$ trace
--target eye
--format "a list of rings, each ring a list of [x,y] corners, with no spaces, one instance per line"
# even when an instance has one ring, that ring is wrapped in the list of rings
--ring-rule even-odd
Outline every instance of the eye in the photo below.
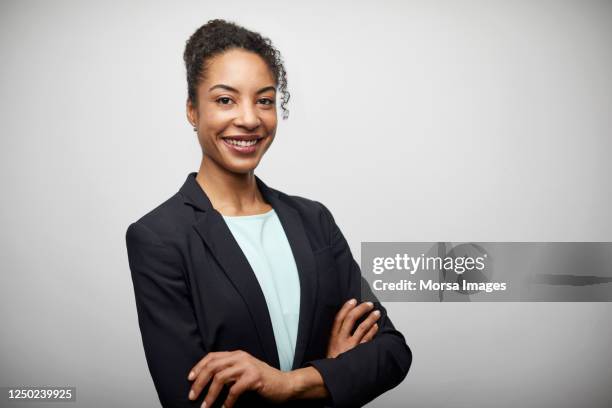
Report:
[[[231,103],[231,98],[227,97],[220,97],[216,99],[216,102],[223,105],[227,105]]]
[[[263,103],[261,104],[268,105],[273,105],[275,102],[275,100],[268,98],[262,98],[258,100]]]

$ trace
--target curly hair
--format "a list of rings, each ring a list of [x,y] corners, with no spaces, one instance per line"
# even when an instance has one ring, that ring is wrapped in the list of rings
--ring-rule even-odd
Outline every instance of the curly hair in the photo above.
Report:
[[[287,77],[281,54],[272,44],[270,39],[236,24],[222,19],[215,19],[209,21],[195,31],[187,41],[183,56],[186,68],[189,99],[197,105],[197,86],[206,73],[206,61],[211,58],[233,48],[239,48],[256,53],[265,61],[271,71],[277,86],[281,93],[281,101],[280,105],[283,111],[283,119],[287,118],[289,112],[286,107],[290,97],[287,87]]]

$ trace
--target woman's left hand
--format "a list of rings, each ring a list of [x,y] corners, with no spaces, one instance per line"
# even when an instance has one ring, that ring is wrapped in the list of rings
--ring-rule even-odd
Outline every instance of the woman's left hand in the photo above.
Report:
[[[204,387],[212,380],[210,387],[204,401],[207,407],[211,406],[222,390],[224,384],[231,383],[227,397],[224,403],[225,408],[231,408],[241,394],[248,390],[255,391],[265,398],[275,402],[285,402],[291,397],[291,386],[286,373],[279,370],[254,357],[245,351],[238,350],[229,352],[210,352],[192,368],[187,380],[194,380],[188,399],[193,400],[197,399]]]

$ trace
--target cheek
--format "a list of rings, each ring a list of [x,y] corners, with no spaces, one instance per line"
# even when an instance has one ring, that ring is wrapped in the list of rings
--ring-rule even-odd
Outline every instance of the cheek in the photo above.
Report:
[[[277,120],[276,113],[273,111],[268,111],[262,115],[261,116],[261,117],[263,124],[268,132],[272,134],[275,132],[277,125]]]
[[[231,123],[232,117],[230,112],[226,111],[218,110],[212,107],[200,115],[208,132],[216,132],[218,133],[227,127]]]
[[[231,118],[227,118],[226,115],[215,113],[216,114],[201,115],[202,121],[200,128],[200,142],[206,145],[215,143],[215,142],[218,137],[231,123]]]

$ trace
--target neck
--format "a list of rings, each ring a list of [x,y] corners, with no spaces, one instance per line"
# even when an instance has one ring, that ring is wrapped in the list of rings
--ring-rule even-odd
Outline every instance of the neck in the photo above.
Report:
[[[247,173],[234,173],[223,168],[205,155],[203,155],[199,171],[196,177],[196,180],[205,192],[213,207],[223,215],[246,215],[263,212],[267,211],[270,207],[264,200],[257,186],[253,169]]]

